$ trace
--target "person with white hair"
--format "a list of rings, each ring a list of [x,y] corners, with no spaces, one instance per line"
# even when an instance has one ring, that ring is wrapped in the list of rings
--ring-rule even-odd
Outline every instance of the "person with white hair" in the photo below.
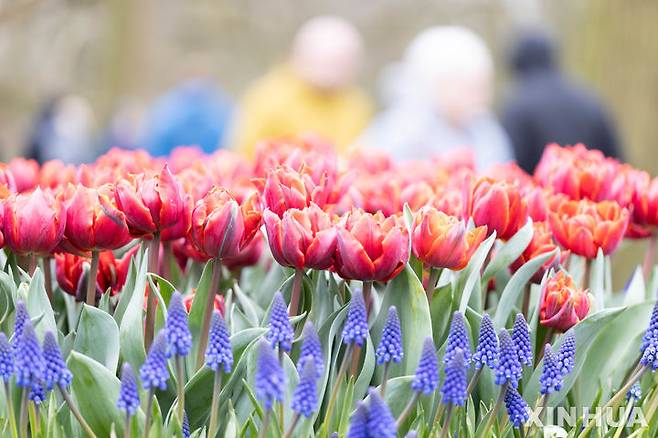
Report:
[[[377,117],[355,147],[364,146],[383,149],[399,161],[414,159],[428,159],[454,149],[467,148],[472,152],[477,168],[482,170],[492,164],[513,160],[512,148],[505,133],[491,113],[493,63],[489,51],[481,38],[469,30],[461,27],[433,27],[419,34],[406,50],[403,60],[388,77],[385,84],[390,102],[389,108]]]
[[[253,156],[255,144],[262,140],[296,136],[302,134],[316,134],[336,144],[339,150],[352,143],[367,125],[372,114],[372,107],[369,99],[355,84],[362,54],[361,36],[352,24],[337,16],[320,16],[311,19],[302,26],[294,40],[288,62],[282,66],[278,66],[250,87],[244,96],[234,132],[234,142],[237,149],[248,156]]]

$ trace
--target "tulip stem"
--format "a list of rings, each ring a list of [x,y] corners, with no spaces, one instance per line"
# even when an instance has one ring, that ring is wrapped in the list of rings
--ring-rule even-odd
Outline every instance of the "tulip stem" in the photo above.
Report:
[[[12,433],[12,438],[18,438],[18,431],[17,426],[11,394],[9,382],[5,382],[4,386],[5,392],[5,398],[7,402],[7,406],[8,416]]]
[[[59,387],[60,392],[66,404],[68,405],[69,409],[73,414],[79,423],[82,428],[90,438],[96,438],[96,436],[91,428],[85,420],[71,398],[71,397],[67,390],[64,387],[60,386]]]
[[[350,344],[347,348],[333,386],[328,405],[327,410],[325,414],[324,437],[327,438],[330,425],[332,418],[334,404],[335,404],[340,384],[343,377],[346,372],[352,345]]]
[[[303,280],[304,271],[301,269],[296,269],[294,274],[290,305],[289,314],[291,317],[297,315],[301,295]]]
[[[87,282],[86,304],[91,306],[95,306],[96,300],[96,291],[97,277],[99,262],[99,252],[94,250],[91,254],[91,265]]]
[[[418,401],[421,393],[418,390],[410,400],[396,421],[397,428],[400,429],[402,425],[407,418],[411,413]]]
[[[152,406],[153,402],[154,395],[154,391],[151,387],[148,392],[147,399],[147,403],[145,415],[144,438],[149,438],[151,425]]]
[[[265,413],[262,424],[262,427],[259,433],[258,437],[260,438],[264,438],[268,427],[272,410],[268,409]]]
[[[451,419],[452,419],[453,409],[453,405],[454,404],[450,403],[447,408],[446,413],[446,419],[443,425],[440,437],[445,438],[449,432]]]
[[[162,243],[163,249],[163,255],[162,274],[164,278],[173,283],[171,276],[171,266],[173,253],[172,252],[172,248],[171,241],[167,241]]]
[[[648,281],[651,271],[653,267],[657,241],[656,234],[652,233],[649,239],[647,248],[644,257],[643,266],[644,280]]]
[[[212,273],[211,282],[206,301],[203,317],[198,350],[197,355],[197,362],[196,366],[197,370],[200,369],[204,362],[205,358],[205,352],[207,345],[212,314],[214,308],[215,296],[219,290],[222,276],[222,267],[220,258],[215,258],[212,262]]]
[[[291,438],[293,434],[294,430],[297,425],[299,421],[300,417],[299,413],[295,413],[292,420],[291,424],[286,434],[285,433],[285,438]]]
[[[149,350],[153,340],[155,328],[155,323],[157,300],[157,295],[154,290],[149,292],[147,299],[147,304],[145,326],[145,348],[147,352]],[[148,251],[149,251],[148,266],[148,271],[157,274],[158,270],[158,266],[160,246],[160,238],[159,233],[155,233],[149,244]]]
[[[43,257],[42,260],[44,276],[44,283],[46,292],[49,300],[52,305],[53,299],[53,289],[52,278],[51,261],[51,257]]]
[[[213,392],[211,404],[210,418],[209,422],[208,435],[207,433],[208,438],[214,438],[217,433],[217,422],[219,403],[219,398],[221,386],[222,375],[220,369],[217,369],[215,372],[213,388]]]
[[[362,293],[364,300],[366,308],[366,313],[369,318],[372,302],[372,288],[373,282],[371,281],[363,281]]]
[[[484,428],[484,433],[480,436],[489,436],[488,434],[493,424],[494,419],[497,417],[498,412],[502,406],[504,402],[505,396],[509,383],[506,383],[501,386],[499,395],[498,399],[491,412],[486,424]]]
[[[431,304],[434,292],[441,273],[440,269],[431,267],[430,270],[428,282],[425,291],[427,296],[428,302]]]

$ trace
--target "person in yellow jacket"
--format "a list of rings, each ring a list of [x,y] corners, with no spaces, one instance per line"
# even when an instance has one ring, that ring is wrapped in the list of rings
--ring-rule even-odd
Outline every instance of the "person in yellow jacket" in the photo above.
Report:
[[[289,62],[275,68],[250,87],[244,96],[233,133],[235,148],[251,159],[257,143],[262,140],[296,136],[302,134],[316,134],[336,144],[339,152],[346,150],[363,131],[370,121],[373,109],[370,99],[355,84],[362,53],[362,44],[360,35],[350,23],[341,18],[333,16],[320,16],[312,19],[303,25],[296,35]]]

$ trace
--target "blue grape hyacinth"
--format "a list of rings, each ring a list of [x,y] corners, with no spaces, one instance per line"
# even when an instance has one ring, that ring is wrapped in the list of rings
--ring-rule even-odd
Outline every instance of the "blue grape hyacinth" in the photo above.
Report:
[[[553,351],[550,344],[546,344],[544,350],[543,364],[542,373],[539,379],[540,387],[540,392],[543,394],[548,394],[559,391],[561,389],[563,381],[563,375],[556,355]]]
[[[482,318],[480,327],[478,343],[476,350],[472,358],[476,369],[480,369],[485,365],[494,370],[498,355],[498,339],[494,327],[493,322],[487,313],[485,313]]]
[[[120,393],[116,405],[118,409],[131,416],[136,413],[140,405],[137,382],[135,376],[129,363],[125,362],[122,367]]]
[[[184,413],[183,418],[182,428],[182,432],[183,438],[189,438],[191,433],[190,430],[189,420],[187,415],[188,414]]]
[[[640,400],[642,396],[642,390],[640,385],[639,382],[635,382],[627,392],[626,397],[626,399],[630,401],[632,398],[635,402],[636,401]]]
[[[402,359],[404,355],[403,351],[401,330],[399,317],[395,306],[391,306],[388,310],[388,315],[383,329],[380,343],[376,350],[377,364],[381,365],[389,362],[399,363]]]
[[[566,333],[558,351],[557,359],[562,375],[565,376],[569,374],[573,369],[575,365],[576,343],[576,339],[573,330],[571,330]]]
[[[467,368],[471,358],[471,348],[469,335],[464,316],[460,311],[454,312],[448,336],[444,358],[443,360],[444,364],[448,364],[452,359],[454,353],[458,348],[462,350]]]
[[[368,331],[367,312],[363,296],[361,290],[357,289],[352,295],[348,310],[347,317],[344,326],[342,334],[343,343],[350,345],[351,344],[355,344],[362,347],[368,335]]]
[[[22,335],[24,327],[27,321],[31,321],[25,305],[22,300],[18,300],[16,304],[15,313],[14,332],[13,336],[12,347],[15,354],[16,350],[16,345],[18,341]]]
[[[369,389],[369,405],[368,420],[367,424],[368,428],[368,434],[371,437],[386,438],[397,438],[397,427],[396,422],[387,404],[381,397],[378,391],[373,388]]]
[[[225,321],[219,311],[215,310],[213,312],[209,334],[208,345],[205,354],[205,364],[215,372],[217,373],[221,364],[226,374],[231,372],[234,359],[230,340],[229,331]]]
[[[316,369],[316,377],[319,378],[324,374],[324,358],[321,343],[317,332],[312,322],[310,320],[305,323],[302,333],[302,340],[303,340],[297,365],[297,371],[301,374],[307,361],[312,359]]]
[[[5,334],[0,331],[0,378],[5,384],[9,381],[14,371],[14,367],[12,353],[12,349]]]
[[[292,347],[292,343],[294,336],[294,331],[289,319],[287,307],[282,295],[280,292],[276,292],[273,297],[269,325],[269,330],[267,334],[267,339],[271,342],[272,348],[278,348],[289,353]]]
[[[513,327],[512,338],[516,346],[519,361],[522,365],[529,366],[533,366],[533,358],[532,347],[530,339],[529,327],[522,313],[517,313]]]
[[[653,343],[655,343],[658,338],[658,300],[653,308],[649,324],[645,333],[643,336],[640,351],[642,353]]]
[[[45,371],[44,382],[46,387],[50,392],[54,387],[67,388],[71,383],[73,377],[64,360],[56,338],[53,332],[48,331],[45,335],[43,343],[43,352],[45,363]]]
[[[267,341],[263,339],[259,341],[258,350],[258,355],[255,378],[255,382],[256,396],[263,405],[266,410],[271,409],[275,401],[283,401],[286,388],[286,382],[283,369],[276,356],[275,352]]]
[[[515,428],[519,428],[528,421],[529,417],[528,409],[528,405],[519,393],[516,388],[510,385],[507,388],[504,398],[505,404],[510,421]]]
[[[499,356],[495,371],[495,383],[499,385],[509,384],[509,386],[516,387],[522,375],[522,369],[514,342],[506,329],[502,329],[499,334],[499,339],[500,345]]]
[[[42,352],[34,329],[28,318],[25,322],[22,333],[15,344],[14,367],[16,378],[16,385],[20,387],[29,387],[36,383],[41,383],[44,377],[45,364]]]
[[[350,423],[346,438],[369,438],[368,425],[368,409],[365,402],[359,402],[356,409],[352,415],[350,419]]]
[[[188,355],[192,346],[192,336],[188,324],[188,316],[183,301],[182,295],[176,290],[170,299],[165,326],[165,331],[169,347],[169,356],[175,355],[183,357]]]
[[[301,415],[307,418],[311,417],[313,413],[317,410],[318,401],[317,388],[317,379],[316,368],[313,357],[309,357],[305,362],[300,378],[299,382],[293,394],[291,404],[291,409]]]
[[[28,399],[38,406],[42,404],[46,399],[46,392],[43,385],[43,382],[34,382],[30,387],[30,391],[28,395]]]
[[[147,390],[153,390],[157,389],[164,390],[167,388],[167,382],[170,376],[167,364],[167,340],[166,333],[161,329],[156,336],[150,348],[146,359],[140,368],[139,372],[143,387]]]
[[[417,369],[413,380],[411,384],[412,389],[417,392],[421,392],[428,395],[435,391],[439,382],[439,375],[438,360],[436,356],[434,344],[431,337],[427,337],[424,342],[423,348]]]
[[[464,362],[463,353],[462,349],[457,349],[455,352],[451,361],[445,368],[445,379],[441,388],[442,400],[444,404],[452,404],[458,406],[463,406],[467,397],[467,369]]]

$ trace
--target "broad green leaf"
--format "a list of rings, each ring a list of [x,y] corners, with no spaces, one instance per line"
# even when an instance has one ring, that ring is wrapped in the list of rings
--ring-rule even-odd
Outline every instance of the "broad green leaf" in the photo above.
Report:
[[[491,261],[487,266],[482,277],[482,281],[486,283],[495,276],[497,272],[506,268],[518,258],[528,246],[532,239],[534,230],[532,220],[529,218],[526,224],[518,231],[506,242],[497,250]]]
[[[624,301],[624,305],[627,306],[639,303],[645,301],[645,287],[644,280],[642,272],[642,269],[639,265],[635,270],[631,279],[626,289],[625,294]]]
[[[119,300],[113,315],[119,326],[121,326],[122,319],[135,291],[136,287],[137,276],[146,271],[146,270],[143,271],[139,268],[143,265],[146,265],[146,255],[144,250],[140,248],[136,255],[133,256],[130,261],[129,270],[123,287],[119,295]]]
[[[588,261],[587,263],[591,263],[589,283],[589,290],[592,294],[594,298],[591,308],[594,311],[605,309],[605,257],[601,249],[599,248],[596,259],[592,261]]]
[[[91,358],[102,364],[111,372],[116,373],[119,357],[119,329],[114,319],[108,314],[94,307],[83,304],[83,306],[73,347],[74,350]]]
[[[72,391],[81,413],[98,437],[110,435],[112,424],[122,425],[124,421],[124,415],[115,407],[119,395],[120,381],[116,376],[100,363],[73,350],[70,355],[67,362],[69,368],[73,374]],[[144,416],[140,409],[137,415],[141,430],[143,428]],[[117,433],[122,436],[122,428],[118,428]]]
[[[189,327],[193,338],[193,347],[189,356],[193,361],[197,356],[197,352],[199,348],[199,344],[204,312],[209,293],[211,293],[212,272],[215,261],[211,260],[205,264],[190,310],[188,319],[189,323]],[[212,293],[216,293],[216,291],[212,291]]]
[[[148,251],[146,251],[137,272],[133,291],[124,313],[119,323],[121,354],[122,358],[130,363],[134,370],[137,370],[145,360],[146,354],[144,344],[144,305],[147,276],[147,266],[146,259],[148,256]]]
[[[480,281],[480,272],[483,264],[487,257],[496,238],[496,234],[494,231],[487,239],[482,242],[471,258],[466,268],[462,271],[458,275],[453,288],[453,309],[457,310],[456,306],[459,305],[458,310],[464,313],[470,300],[470,297],[476,282]]]
[[[433,339],[437,345],[441,345],[447,336],[447,329],[452,313],[452,286],[450,283],[435,289],[430,307],[432,326]]]
[[[495,313],[493,322],[498,329],[504,327],[508,317],[514,307],[518,301],[523,291],[526,284],[543,264],[556,255],[558,249],[554,249],[553,251],[543,254],[538,255],[526,263],[519,269],[513,275],[503,291]]]
[[[35,330],[41,339],[42,339],[46,332],[50,331],[57,334],[57,326],[55,320],[54,313],[45,290],[43,275],[40,268],[36,268],[28,289],[26,305],[28,312],[32,318],[42,314],[41,321],[35,326]]]

